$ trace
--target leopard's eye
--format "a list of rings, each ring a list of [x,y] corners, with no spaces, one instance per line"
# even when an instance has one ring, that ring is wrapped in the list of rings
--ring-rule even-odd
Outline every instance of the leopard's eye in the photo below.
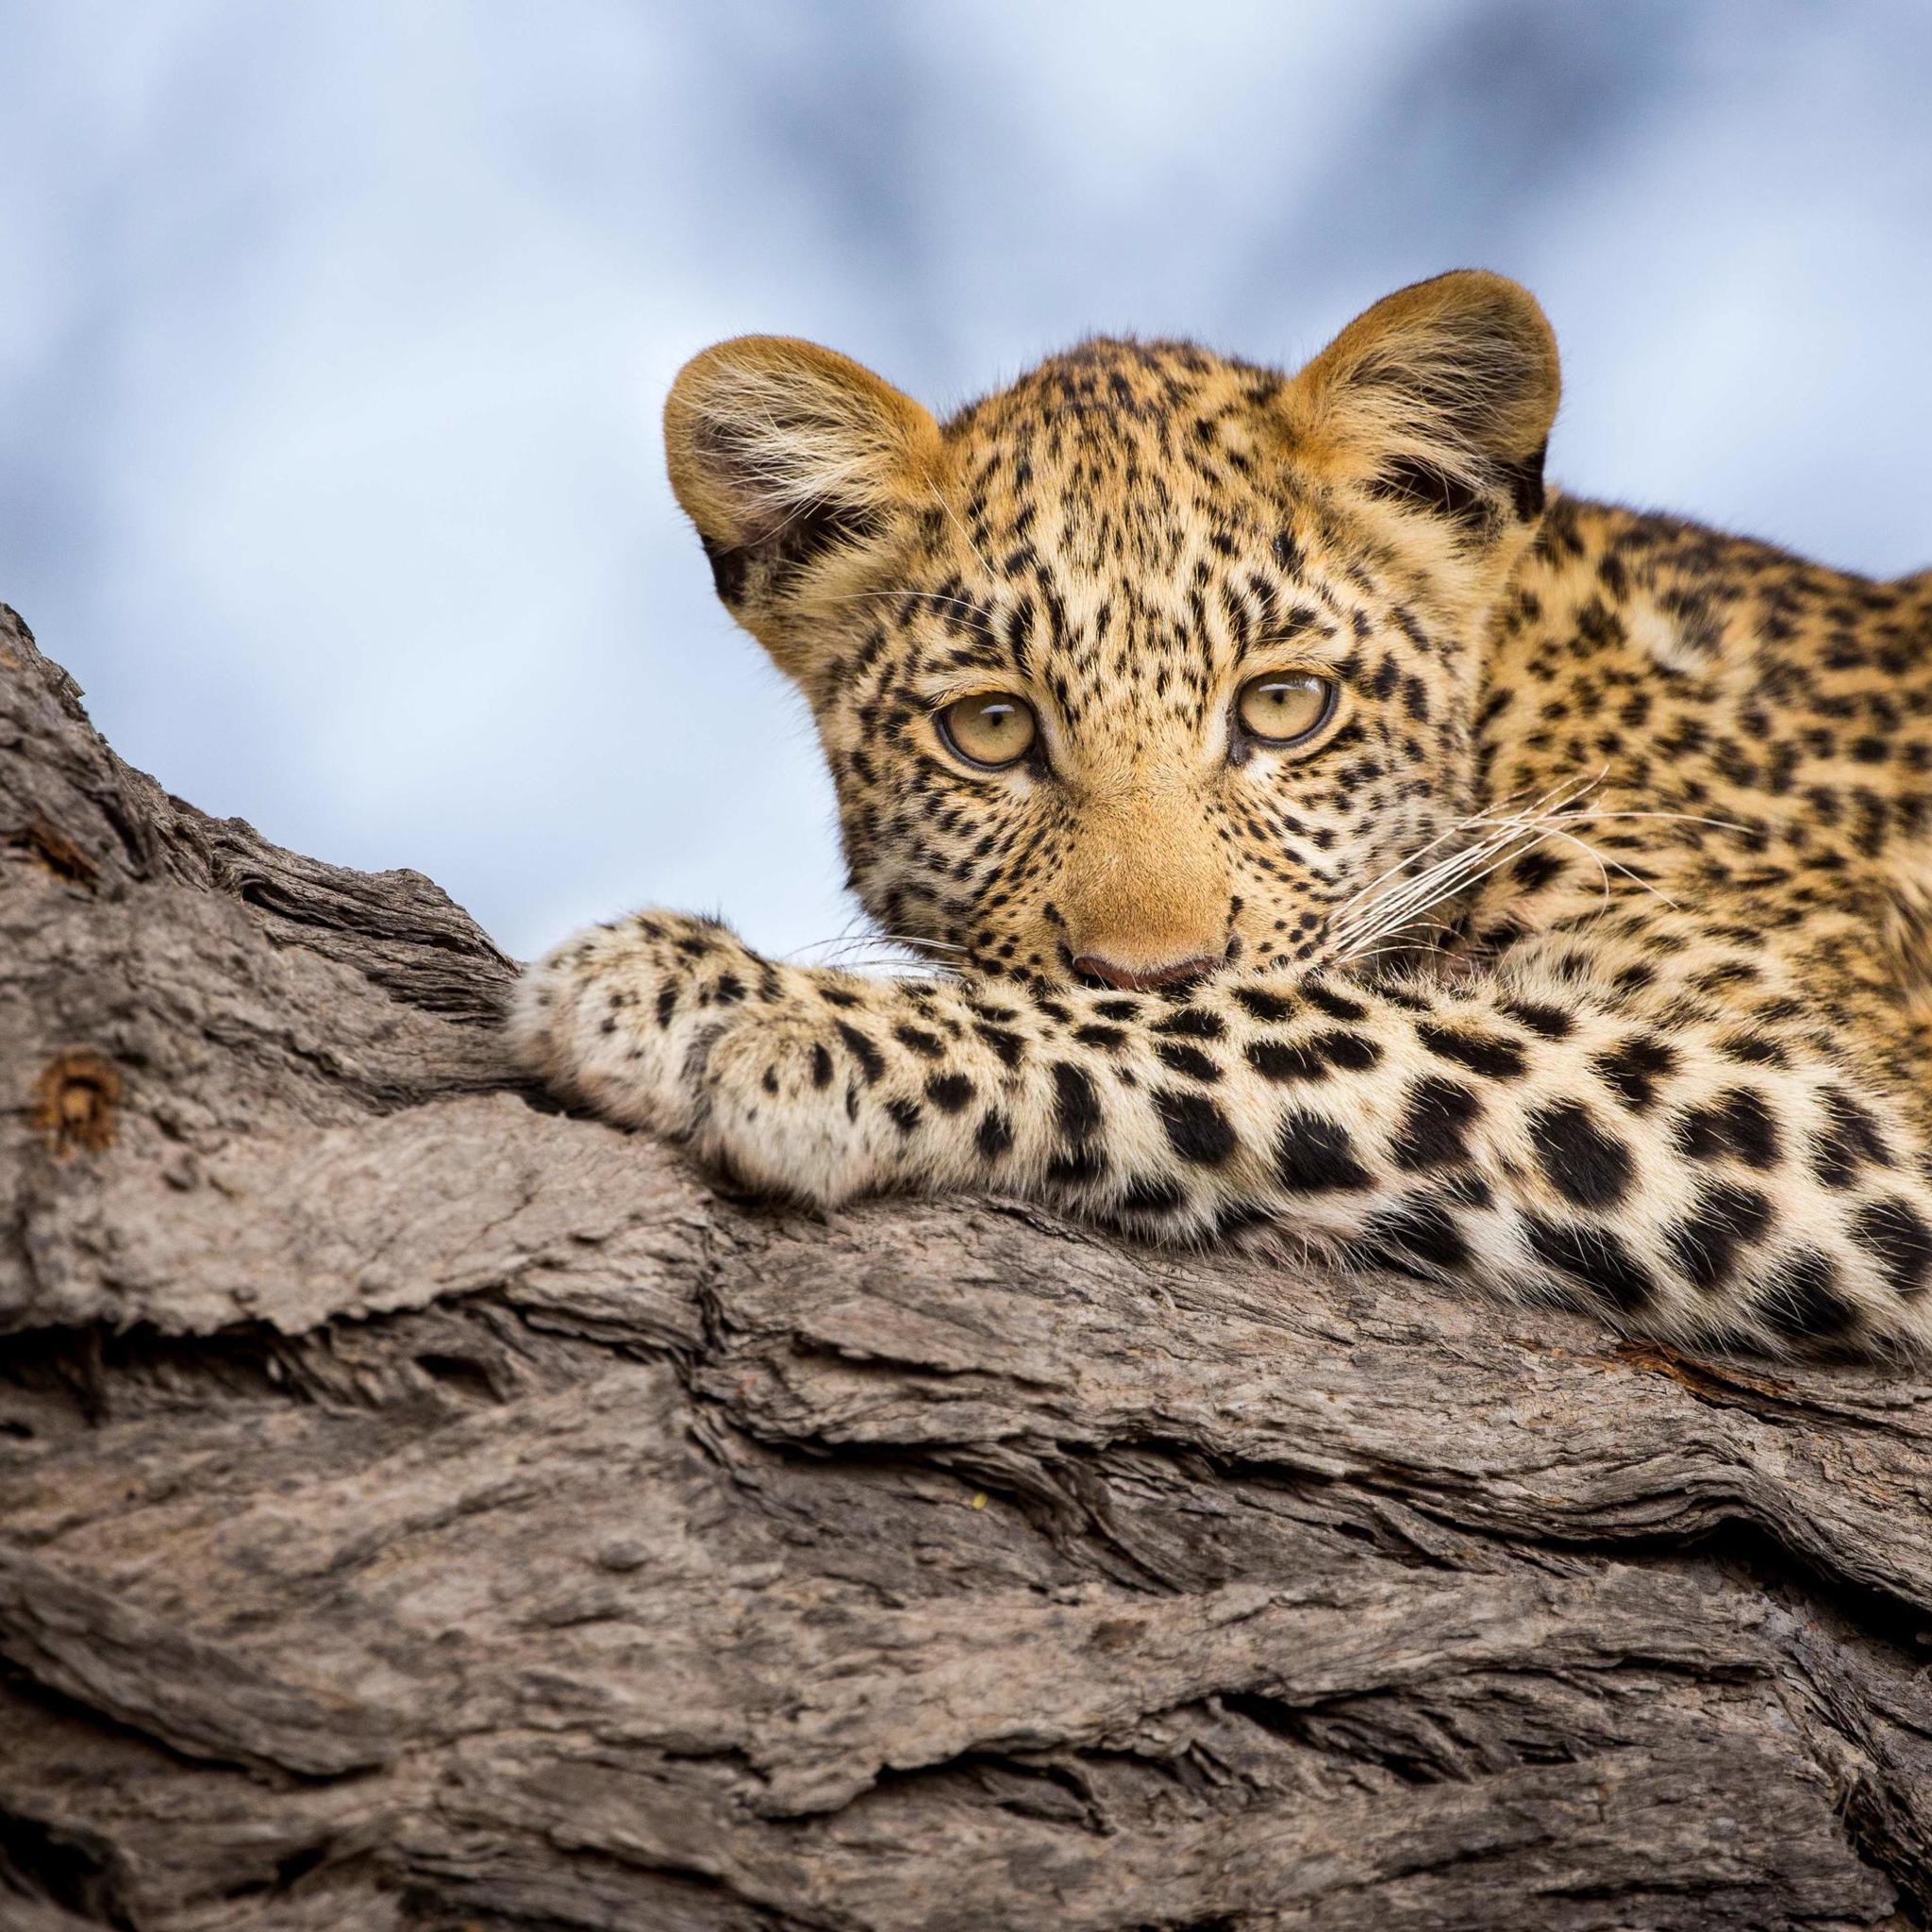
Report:
[[[1236,713],[1241,728],[1254,739],[1273,745],[1292,745],[1311,738],[1330,720],[1340,692],[1335,680],[1307,673],[1268,674],[1250,680],[1241,688],[1236,700]]]
[[[1037,722],[1032,708],[1022,699],[1007,693],[984,693],[956,700],[937,715],[939,732],[949,749],[968,763],[991,770],[1015,764],[1033,746],[1037,734]]]

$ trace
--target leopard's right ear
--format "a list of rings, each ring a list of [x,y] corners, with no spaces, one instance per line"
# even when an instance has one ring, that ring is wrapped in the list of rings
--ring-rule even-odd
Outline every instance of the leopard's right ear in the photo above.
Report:
[[[750,336],[727,341],[701,353],[679,372],[665,407],[665,432],[670,478],[677,499],[698,528],[721,599],[789,672],[801,670],[803,621],[858,581],[876,551],[928,497],[941,449],[939,426],[924,408],[858,363],[816,344],[786,338]]]

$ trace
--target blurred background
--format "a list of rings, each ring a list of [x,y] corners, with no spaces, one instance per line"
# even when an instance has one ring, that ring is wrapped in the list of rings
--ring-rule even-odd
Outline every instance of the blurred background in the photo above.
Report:
[[[1457,264],[1493,266],[1531,284],[1556,321],[1569,380],[1552,469],[1574,491],[1673,508],[1880,575],[1932,562],[1932,8],[1923,0],[550,0],[0,1],[0,591],[78,678],[117,749],[185,797],[321,858],[429,872],[516,954],[637,903],[722,910],[757,944],[794,951],[850,927],[826,787],[804,708],[712,600],[708,571],[662,481],[657,414],[679,363],[715,338],[758,329],[823,339],[936,406],[956,405],[1088,331],[1186,334],[1256,359],[1294,363],[1390,288]]]

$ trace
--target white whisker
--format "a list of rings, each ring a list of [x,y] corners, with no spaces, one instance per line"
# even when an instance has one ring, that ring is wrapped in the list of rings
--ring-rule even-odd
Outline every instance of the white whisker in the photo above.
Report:
[[[927,487],[930,493],[958,532],[969,550],[991,581],[999,581],[997,575],[974,541],[970,533],[934,483],[928,477]]]
[[[1519,844],[1526,849],[1534,843],[1537,835],[1525,832],[1519,839],[1497,849],[1490,863],[1474,874],[1457,882],[1456,891],[1466,891],[1478,884],[1517,856]],[[1344,961],[1357,958],[1360,948],[1386,938],[1408,922],[1407,918],[1391,922],[1380,922],[1352,940],[1338,957]]]
[[[1363,956],[1365,950],[1411,924],[1419,913],[1477,885],[1523,847],[1533,847],[1554,819],[1568,817],[1578,801],[1602,781],[1601,774],[1580,782],[1567,780],[1552,787],[1520,812],[1487,811],[1467,816],[1451,832],[1483,833],[1477,842],[1447,854],[1412,878],[1398,879],[1391,888],[1361,904],[1352,899],[1343,908],[1343,917],[1330,924],[1329,938],[1333,957],[1341,961]]]
[[[1531,827],[1510,823],[1475,844],[1436,862],[1414,879],[1403,881],[1394,889],[1331,924],[1330,933],[1346,941],[1390,929],[1414,911],[1441,903],[1465,887],[1474,873],[1488,870],[1486,861],[1534,836]]]
[[[850,592],[831,601],[840,602],[913,598],[932,603],[952,606],[982,620],[989,619],[990,613],[986,608],[971,600],[939,593],[910,586]]]
[[[784,957],[783,962],[801,967],[931,976],[956,974],[968,949],[957,943],[906,934],[860,928],[801,945]],[[933,954],[952,955],[956,958],[934,958]]]
[[[1443,842],[1463,834],[1480,830],[1518,827],[1559,812],[1583,795],[1601,780],[1601,774],[1566,792],[1567,780],[1555,786],[1517,812],[1506,813],[1494,808],[1462,818],[1357,891],[1339,908],[1344,911]],[[1519,791],[1506,795],[1497,805],[1507,805],[1527,788],[1519,788]],[[1448,860],[1437,862],[1452,869],[1461,857],[1454,854]],[[1419,884],[1426,873],[1409,884]]]
[[[1400,936],[1426,922],[1431,908],[1472,891],[1502,866],[1546,841],[1561,841],[1598,868],[1604,905],[1611,903],[1613,872],[1675,909],[1675,901],[1641,873],[1601,851],[1579,828],[1627,821],[1699,824],[1737,831],[1749,829],[1736,822],[1696,814],[1592,807],[1586,801],[1607,774],[1601,772],[1589,778],[1565,780],[1517,810],[1489,809],[1464,817],[1340,903],[1328,919],[1326,956],[1341,964],[1375,957],[1391,945],[1417,943]],[[1457,838],[1470,840],[1415,870],[1418,862]]]

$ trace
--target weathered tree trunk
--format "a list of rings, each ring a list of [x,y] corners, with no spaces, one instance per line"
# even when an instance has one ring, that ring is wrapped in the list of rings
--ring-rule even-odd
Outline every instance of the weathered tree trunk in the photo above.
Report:
[[[428,880],[333,870],[201,815],[123,766],[90,730],[72,684],[0,615],[0,1927],[12,1928],[731,1928],[1787,1927],[1918,1924],[1932,1901],[1932,1400],[1923,1376],[1717,1367],[1616,1344],[1580,1320],[1474,1307],[1414,1285],[1143,1252],[1000,1203],[877,1204],[823,1222],[721,1196],[671,1150],[550,1108],[509,1076],[492,1023],[511,966]]]

